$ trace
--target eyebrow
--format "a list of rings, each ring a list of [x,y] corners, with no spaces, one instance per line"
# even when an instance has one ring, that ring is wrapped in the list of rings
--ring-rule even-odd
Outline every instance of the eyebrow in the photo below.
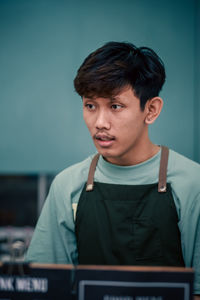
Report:
[[[117,100],[118,101],[119,100],[117,96],[114,96],[110,97],[110,100],[113,102]]]
[[[114,97],[110,97],[111,102],[120,101],[124,100],[122,99],[121,99],[117,96],[112,96]]]
[[[88,97],[83,96],[82,99],[83,101],[83,99],[87,100],[94,101],[94,98]]]
[[[118,101],[122,100],[117,96],[112,96],[110,97],[105,98],[107,97],[101,97],[107,99],[108,99],[112,102]],[[95,98],[91,97],[83,97],[86,99],[84,100],[95,101]]]

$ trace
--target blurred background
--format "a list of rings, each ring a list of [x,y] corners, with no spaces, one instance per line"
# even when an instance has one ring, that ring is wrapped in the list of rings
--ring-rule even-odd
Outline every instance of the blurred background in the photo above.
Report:
[[[108,41],[128,41],[140,46],[147,46],[153,48],[165,63],[167,80],[161,94],[164,100],[164,107],[160,117],[150,129],[150,133],[153,143],[164,144],[193,160],[200,162],[200,4],[200,0],[103,0],[99,1],[91,0],[0,0],[0,261],[9,257],[9,247],[5,245],[17,239],[25,240],[27,246],[53,177],[64,168],[85,158],[95,150],[82,118],[82,105],[80,97],[74,91],[73,82],[77,69],[88,54]]]

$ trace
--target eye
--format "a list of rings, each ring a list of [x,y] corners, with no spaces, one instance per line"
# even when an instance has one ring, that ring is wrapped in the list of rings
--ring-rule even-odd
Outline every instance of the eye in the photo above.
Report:
[[[112,104],[111,107],[113,110],[118,110],[122,108],[123,108],[123,106],[118,104]]]
[[[90,103],[86,103],[88,104],[85,104],[85,107],[89,110],[94,110],[95,109],[95,105]]]

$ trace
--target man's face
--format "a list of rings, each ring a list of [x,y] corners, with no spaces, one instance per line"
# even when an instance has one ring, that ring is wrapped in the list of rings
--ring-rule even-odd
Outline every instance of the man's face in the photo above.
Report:
[[[122,165],[131,165],[133,161],[133,156],[138,154],[142,147],[144,147],[148,137],[148,127],[145,122],[146,112],[141,110],[140,105],[140,100],[134,95],[133,91],[130,87],[126,87],[116,96],[112,98],[105,98],[97,97],[91,98],[83,97],[83,114],[85,122],[88,128],[98,151],[106,160],[112,163]]]

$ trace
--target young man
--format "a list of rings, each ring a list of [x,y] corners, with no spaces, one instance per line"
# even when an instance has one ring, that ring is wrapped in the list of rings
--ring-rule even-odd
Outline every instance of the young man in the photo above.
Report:
[[[194,162],[165,147],[161,147],[152,143],[148,135],[148,126],[154,122],[161,112],[163,101],[158,95],[165,81],[165,71],[162,61],[153,50],[145,47],[138,48],[129,43],[110,42],[90,54],[85,60],[79,69],[74,82],[76,91],[82,97],[83,105],[83,116],[97,150],[98,154],[87,159],[61,172],[54,180],[37,225],[26,259],[33,262],[54,263],[128,265],[179,266],[194,267],[196,273],[194,294],[200,294],[200,187],[199,182],[200,166]]]

